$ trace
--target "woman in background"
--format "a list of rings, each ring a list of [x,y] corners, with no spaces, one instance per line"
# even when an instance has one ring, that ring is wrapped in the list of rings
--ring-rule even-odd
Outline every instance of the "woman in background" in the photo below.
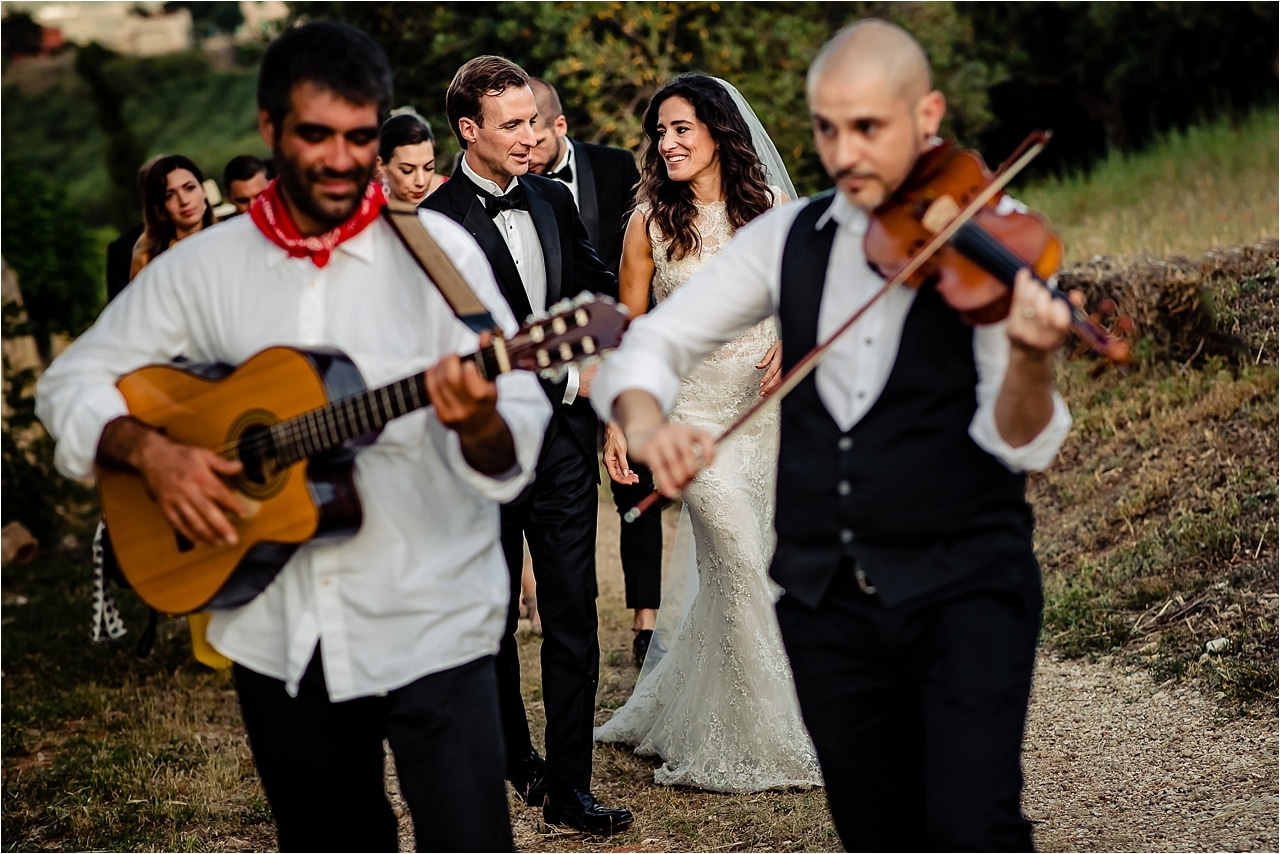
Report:
[[[447,181],[447,177],[435,173],[436,154],[434,136],[426,120],[411,110],[394,114],[385,121],[381,129],[377,169],[389,198],[416,205]]]
[[[212,208],[208,203],[203,185],[204,177],[198,166],[188,158],[181,155],[166,155],[156,160],[147,171],[143,184],[144,206],[143,211],[144,229],[133,250],[130,272],[130,282],[153,259],[179,241],[213,224],[215,220]]]

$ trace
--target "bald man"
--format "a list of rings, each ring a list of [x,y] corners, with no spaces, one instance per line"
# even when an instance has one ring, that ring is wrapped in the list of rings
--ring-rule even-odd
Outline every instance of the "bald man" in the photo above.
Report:
[[[1032,547],[1033,518],[1025,499],[1025,473],[1049,466],[1070,426],[1070,417],[1052,382],[1051,359],[1069,329],[1068,307],[1022,271],[1016,275],[1008,320],[977,328],[966,325],[931,286],[892,289],[832,345],[824,361],[782,400],[773,578],[784,588],[776,610],[805,720],[818,752],[836,831],[848,850],[1031,850],[1034,841],[1021,809],[1021,747],[1042,606],[1040,572]],[[692,280],[634,325],[596,377],[592,399],[602,416],[617,415],[633,457],[650,465],[660,491],[672,497],[714,458],[714,437],[689,425],[665,423],[683,372],[766,316],[779,315],[787,371],[869,301],[884,283],[862,254],[869,214],[896,190],[931,146],[946,109],[922,48],[906,31],[871,19],[843,29],[823,48],[807,75],[807,94],[818,153],[836,188],[767,212],[747,226]]]

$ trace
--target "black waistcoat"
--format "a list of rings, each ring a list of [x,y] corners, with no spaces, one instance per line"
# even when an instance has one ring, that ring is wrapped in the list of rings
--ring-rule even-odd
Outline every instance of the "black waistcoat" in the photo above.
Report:
[[[977,372],[973,352],[973,330],[927,285],[917,295],[904,323],[899,350],[883,392],[862,419],[847,432],[841,430],[820,400],[813,372],[781,403],[781,436],[776,509],[777,548],[771,574],[798,601],[816,608],[837,572],[856,563],[889,607],[973,578],[976,573],[1001,574],[1001,559],[1017,555],[1032,558],[1015,564],[1035,566],[1031,551],[1032,517],[1025,499],[1025,475],[1014,473],[972,441],[967,430],[976,410]],[[779,311],[786,371],[817,344],[818,316],[836,225],[832,220],[820,231],[813,227],[832,201],[830,193],[816,197],[796,218],[784,250]]]

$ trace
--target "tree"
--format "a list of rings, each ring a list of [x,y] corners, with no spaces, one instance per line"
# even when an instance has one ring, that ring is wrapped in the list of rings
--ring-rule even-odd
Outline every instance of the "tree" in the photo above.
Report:
[[[1276,31],[1280,20],[1275,3],[1114,3],[1017,2],[960,4],[957,9],[980,37],[978,54],[988,65],[1002,69],[991,87],[992,108],[1000,118],[981,136],[985,148],[1007,150],[1033,126],[1054,128],[1057,137],[1043,165],[1079,169],[1110,150],[1135,151],[1169,128],[1182,128],[1226,112],[1239,114],[1257,105],[1277,102]]]
[[[125,96],[106,74],[106,65],[116,55],[95,42],[79,50],[76,59],[76,71],[89,87],[96,109],[99,127],[105,138],[103,154],[106,170],[110,181],[113,198],[110,206],[115,226],[122,231],[137,221],[143,203],[136,175],[145,158],[145,150],[134,135],[124,115]]]
[[[683,71],[700,71],[727,79],[742,91],[775,141],[802,193],[827,185],[813,149],[804,92],[804,73],[817,50],[842,24],[874,14],[901,23],[930,43],[940,45],[933,58],[937,76],[946,89],[952,110],[950,128],[963,136],[974,134],[991,120],[986,108],[987,68],[972,57],[973,41],[969,26],[951,4],[646,2],[413,4],[291,3],[296,17],[340,19],[369,33],[387,52],[396,75],[397,103],[412,103],[439,128],[445,127],[443,101],[448,82],[462,62],[486,52],[503,55],[557,86],[574,137],[637,150],[641,142],[641,118],[649,100],[663,83]]]
[[[0,187],[0,214],[5,226],[0,232],[0,251],[18,277],[27,319],[13,331],[33,336],[42,362],[47,366],[53,358],[53,337],[60,333],[74,337],[88,327],[101,307],[103,294],[93,250],[78,210],[70,204],[64,192],[40,173],[21,169],[17,164],[6,163],[4,167],[5,180]]]
[[[189,10],[194,28],[200,37],[204,38],[222,33],[233,34],[245,21],[238,2],[166,2],[163,7],[164,11],[169,12],[182,8]]]

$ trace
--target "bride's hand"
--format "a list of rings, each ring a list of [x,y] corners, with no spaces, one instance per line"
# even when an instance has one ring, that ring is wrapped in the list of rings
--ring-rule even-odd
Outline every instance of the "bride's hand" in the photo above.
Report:
[[[762,360],[754,367],[766,370],[759,382],[761,396],[766,397],[779,387],[781,378],[782,354],[782,341],[776,341],[769,349]]]
[[[602,458],[610,478],[620,484],[635,484],[639,482],[639,476],[627,467],[627,443],[622,430],[616,423],[609,423],[606,428]]]

